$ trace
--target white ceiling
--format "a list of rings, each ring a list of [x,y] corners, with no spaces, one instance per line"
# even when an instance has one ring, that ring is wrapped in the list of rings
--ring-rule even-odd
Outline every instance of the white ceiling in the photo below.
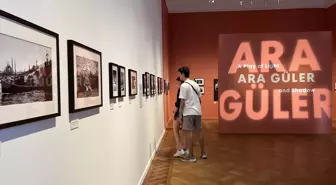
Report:
[[[200,12],[204,12],[227,11],[235,11],[256,10],[260,10],[283,9],[287,9],[308,8],[325,8],[331,6],[332,4],[336,4],[336,0],[279,0],[279,4],[277,0],[219,0],[166,0],[169,12],[172,13]],[[215,1],[212,4],[211,1]]]

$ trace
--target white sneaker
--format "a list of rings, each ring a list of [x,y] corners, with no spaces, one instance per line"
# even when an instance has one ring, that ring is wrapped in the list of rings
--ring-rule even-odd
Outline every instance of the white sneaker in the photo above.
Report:
[[[180,157],[184,155],[185,153],[183,149],[181,150],[177,150],[175,154],[174,153],[174,157]]]

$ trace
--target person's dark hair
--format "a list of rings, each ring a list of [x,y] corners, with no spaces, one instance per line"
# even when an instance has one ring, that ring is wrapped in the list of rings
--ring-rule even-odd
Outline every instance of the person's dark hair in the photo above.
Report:
[[[181,81],[180,77],[176,77],[178,78],[176,80],[180,82]]]
[[[190,71],[189,68],[184,66],[184,67],[179,68],[178,72],[182,74],[187,78],[189,78]]]

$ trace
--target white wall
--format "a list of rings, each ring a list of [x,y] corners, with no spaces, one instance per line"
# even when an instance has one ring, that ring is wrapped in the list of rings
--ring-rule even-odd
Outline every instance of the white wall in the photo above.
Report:
[[[157,0],[19,0],[0,0],[0,9],[8,12],[60,34],[61,103],[62,116],[53,119],[11,128],[0,131],[1,150],[0,163],[0,185],[134,185],[138,184],[156,144],[164,131],[163,125],[163,95],[146,100],[138,94],[135,99],[131,100],[126,96],[121,107],[115,106],[114,110],[109,110],[108,63],[113,62],[138,71],[138,83],[142,81],[141,73],[148,72],[163,77],[162,53],[161,1]],[[72,115],[68,115],[68,87],[66,39],[72,39],[91,47],[102,52],[103,60],[103,88],[104,106],[98,110],[90,110]],[[80,117],[79,129],[71,131],[69,121]]]

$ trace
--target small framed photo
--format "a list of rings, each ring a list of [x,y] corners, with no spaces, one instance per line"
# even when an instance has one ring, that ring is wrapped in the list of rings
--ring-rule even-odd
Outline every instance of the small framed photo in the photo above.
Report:
[[[205,93],[205,88],[204,87],[200,87],[200,91],[201,95],[204,95]]]
[[[161,94],[161,86],[159,85],[161,85],[160,81],[162,81],[160,79],[162,78],[158,77],[157,78],[157,84],[158,94]]]
[[[133,96],[137,95],[137,72],[134,70],[130,69],[128,70],[129,90],[129,96]]]
[[[161,93],[164,93],[164,81],[161,77],[161,83],[160,81],[161,85]]]
[[[218,79],[214,79],[214,101],[218,101]]]
[[[119,88],[118,71],[118,65],[113,63],[109,63],[109,86],[110,92],[109,92],[111,100],[113,98],[115,98],[119,96],[118,92]]]
[[[68,53],[69,91],[69,112],[73,113],[89,109],[101,107],[103,103],[102,88],[102,61],[101,52],[84,45],[72,40],[68,40]]]
[[[142,74],[142,81],[143,85],[142,83],[143,90],[143,94],[145,97],[147,93],[147,89],[146,84],[147,86],[146,74]]]
[[[147,72],[145,73],[146,77],[146,83],[147,81],[146,86],[146,95],[147,97],[151,95],[151,75]]]
[[[126,73],[125,75],[126,70],[125,67],[121,66],[118,66],[118,75],[119,83],[118,96],[121,97],[125,97],[126,95]]]
[[[204,79],[202,78],[197,78],[193,80],[200,86],[203,86],[204,84]]]
[[[155,78],[154,80],[155,76],[151,74],[150,75],[150,85],[151,95],[155,95]]]

